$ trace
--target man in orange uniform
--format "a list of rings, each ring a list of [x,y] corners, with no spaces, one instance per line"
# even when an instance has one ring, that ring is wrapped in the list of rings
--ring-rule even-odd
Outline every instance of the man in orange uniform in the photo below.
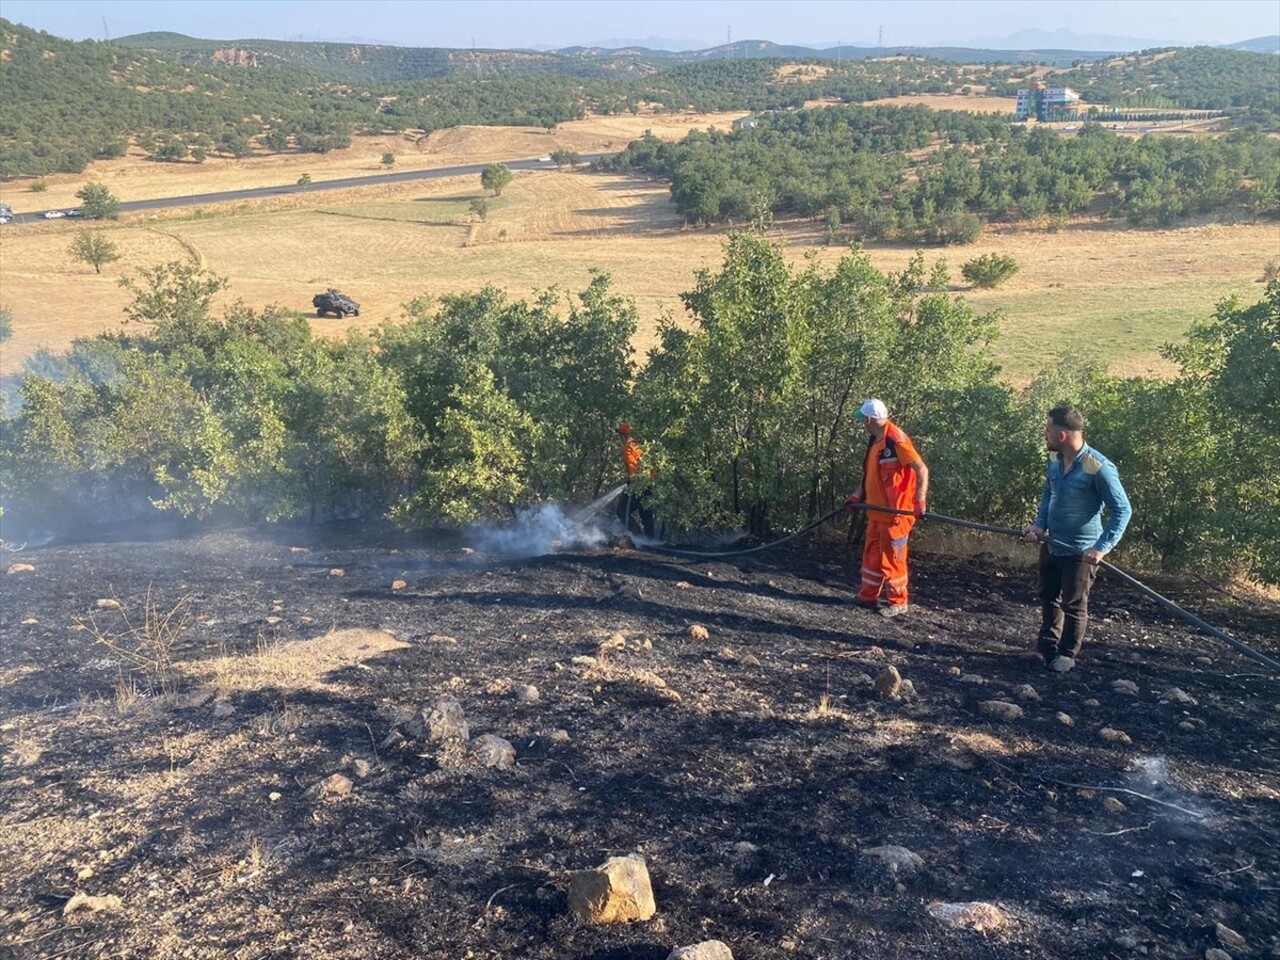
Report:
[[[634,439],[630,423],[624,422],[617,427],[617,433],[622,439],[621,454],[627,486],[626,490],[619,499],[618,510],[618,518],[629,533],[635,529],[632,518],[634,511],[640,514],[641,526],[646,537],[653,538],[655,534],[655,520],[653,510],[648,507],[648,499],[652,491],[647,485],[643,490],[637,490],[636,482],[643,453],[642,449]]]
[[[859,411],[869,435],[864,461],[864,483],[845,502],[849,509],[863,503],[868,507],[866,536],[861,571],[861,583],[856,603],[875,609],[883,590],[886,603],[879,608],[880,615],[892,618],[908,611],[908,539],[916,520],[925,514],[930,472],[907,434],[890,420],[885,404],[877,399],[868,399]],[[879,507],[912,512],[905,515],[869,509]]]

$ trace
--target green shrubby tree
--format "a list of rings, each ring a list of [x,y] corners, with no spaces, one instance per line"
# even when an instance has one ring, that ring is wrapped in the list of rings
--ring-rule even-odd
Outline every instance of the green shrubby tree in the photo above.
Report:
[[[120,201],[102,184],[90,183],[81,188],[75,195],[81,200],[81,211],[84,217],[92,219],[118,219],[121,209]]]
[[[983,289],[992,289],[1009,279],[1019,270],[1019,265],[1012,257],[992,252],[972,259],[963,264],[961,270],[962,276],[976,287]]]
[[[85,230],[78,233],[70,248],[70,254],[73,260],[86,263],[94,267],[96,273],[100,274],[102,265],[120,260],[120,253],[115,243],[100,230]]]
[[[509,168],[500,163],[490,163],[481,174],[481,184],[484,189],[493,191],[494,197],[501,196],[502,190],[512,181],[512,174]]]

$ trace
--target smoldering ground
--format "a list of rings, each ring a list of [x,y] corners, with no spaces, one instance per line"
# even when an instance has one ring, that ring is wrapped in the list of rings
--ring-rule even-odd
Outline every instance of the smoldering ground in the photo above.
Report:
[[[197,537],[66,544],[22,551],[32,571],[0,577],[0,944],[14,956],[453,958],[460,956],[662,960],[675,946],[720,938],[742,958],[930,958],[1196,956],[1217,945],[1219,922],[1245,938],[1243,956],[1265,956],[1280,936],[1273,889],[1280,884],[1280,723],[1274,681],[1104,578],[1096,587],[1092,635],[1076,672],[1046,676],[1027,652],[1037,618],[1029,573],[992,562],[920,554],[913,567],[914,617],[888,621],[852,607],[844,543],[803,540],[731,564],[580,545],[502,561],[463,534],[435,544],[299,529],[202,531]],[[612,928],[582,926],[568,914],[569,872],[633,851],[647,858],[659,911],[655,920]],[[494,733],[515,745],[516,766],[504,771],[457,766],[417,741],[388,742],[415,709],[447,693],[464,707],[474,737]],[[185,624],[169,650],[179,689],[161,697],[95,638],[140,621],[146,608],[182,611]],[[1159,588],[1272,655],[1278,612],[1162,582]],[[929,913],[931,903],[992,902],[1010,922],[987,935],[949,927]],[[891,876],[869,848],[907,846],[925,865],[912,876]],[[914,686],[914,697],[878,698],[871,682],[890,663]],[[121,910],[61,915],[75,892],[119,897]],[[1123,787],[1208,814],[1201,819],[1100,787]],[[353,783],[345,796],[318,796],[310,789],[339,772]],[[981,705],[997,699],[1021,705],[1021,719],[997,721]],[[564,525],[531,521],[534,546],[562,538]],[[1196,704],[1165,697],[1176,686]]]

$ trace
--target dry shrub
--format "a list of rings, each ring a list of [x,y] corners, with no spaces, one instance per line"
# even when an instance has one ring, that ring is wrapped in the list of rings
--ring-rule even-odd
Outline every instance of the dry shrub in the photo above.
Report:
[[[136,680],[141,677],[142,688],[148,695],[169,698],[178,692],[179,676],[173,663],[173,648],[190,623],[190,597],[183,597],[167,610],[160,606],[149,589],[144,602],[141,623],[134,623],[124,605],[120,606],[123,627],[115,631],[101,628],[93,616],[76,622],[91,632],[95,643],[103,645],[128,668],[127,674],[123,668],[116,689],[116,707],[127,709],[136,701],[140,689]]]
[[[1267,261],[1264,266],[1262,275],[1261,282],[1267,283],[1280,278],[1280,257],[1273,257]]]

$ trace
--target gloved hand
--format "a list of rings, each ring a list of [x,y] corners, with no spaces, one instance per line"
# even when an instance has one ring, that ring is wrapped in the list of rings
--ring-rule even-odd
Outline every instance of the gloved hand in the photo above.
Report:
[[[917,519],[921,519],[926,512],[926,502],[924,498],[918,498],[914,501],[913,508],[914,515]]]
[[[844,512],[847,514],[853,511],[859,505],[863,503],[863,497],[856,492],[845,499],[844,506]]]

